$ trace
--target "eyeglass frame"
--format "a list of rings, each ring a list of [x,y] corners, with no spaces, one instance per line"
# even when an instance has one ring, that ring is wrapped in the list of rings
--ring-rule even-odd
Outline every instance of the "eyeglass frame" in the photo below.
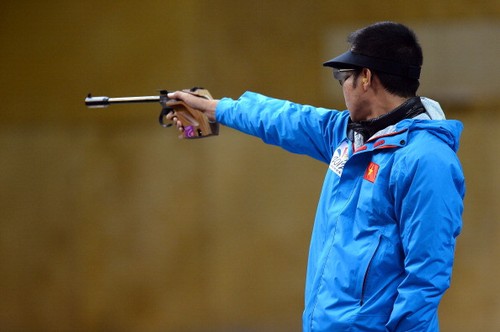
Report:
[[[335,79],[339,81],[340,85],[342,86],[348,78],[352,76],[354,74],[347,74],[353,71],[357,71],[359,69],[353,68],[334,68],[333,71],[333,75]]]

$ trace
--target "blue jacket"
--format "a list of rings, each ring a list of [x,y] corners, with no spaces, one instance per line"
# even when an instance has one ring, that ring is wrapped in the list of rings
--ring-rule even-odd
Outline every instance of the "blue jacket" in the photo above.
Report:
[[[310,246],[305,291],[305,308],[303,314],[303,331],[439,331],[437,308],[443,293],[449,287],[454,257],[455,240],[460,232],[465,189],[463,173],[456,153],[463,124],[453,120],[436,120],[442,112],[438,103],[422,97],[428,120],[414,119],[404,120],[369,139],[364,145],[355,149],[346,134],[349,113],[302,105],[247,92],[237,100],[221,99],[216,111],[217,120],[222,124],[261,138],[264,142],[282,147],[290,152],[308,155],[329,165],[317,209]]]

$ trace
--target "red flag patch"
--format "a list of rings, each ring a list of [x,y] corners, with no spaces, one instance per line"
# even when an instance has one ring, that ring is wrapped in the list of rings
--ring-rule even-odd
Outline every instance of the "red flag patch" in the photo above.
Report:
[[[364,175],[364,179],[365,179],[373,183],[374,183],[379,169],[379,165],[375,164],[377,163],[370,162],[366,170]]]

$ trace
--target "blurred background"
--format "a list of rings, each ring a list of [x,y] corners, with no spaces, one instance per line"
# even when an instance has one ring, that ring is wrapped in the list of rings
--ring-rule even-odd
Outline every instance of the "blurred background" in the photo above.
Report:
[[[196,141],[178,140],[174,130],[161,128],[157,123],[160,105],[119,105],[105,109],[88,109],[83,105],[86,94],[117,96],[156,95],[158,89],[179,89],[203,85],[216,97],[236,97],[248,90],[312,105],[341,109],[345,108],[338,84],[320,64],[347,49],[346,34],[378,20],[392,20],[407,24],[416,30],[425,52],[421,94],[440,101],[449,118],[461,119],[465,127],[459,152],[467,182],[463,232],[458,241],[452,285],[440,306],[441,331],[499,331],[500,222],[500,142],[494,135],[499,131],[500,11],[498,0],[346,1],[253,0],[31,1],[4,0],[0,5],[0,180],[0,331],[300,331],[307,252],[316,203],[327,166],[302,156],[293,155],[227,128],[221,128],[220,136]]]

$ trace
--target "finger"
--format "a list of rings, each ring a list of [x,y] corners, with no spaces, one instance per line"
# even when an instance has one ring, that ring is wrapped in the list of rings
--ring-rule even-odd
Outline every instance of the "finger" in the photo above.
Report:
[[[173,91],[175,92],[168,93],[167,96],[172,99],[178,99],[183,100],[183,96],[187,93],[180,91]]]
[[[182,122],[176,118],[174,118],[173,122],[176,126],[178,128],[183,130],[184,128]]]
[[[176,118],[176,115],[174,111],[170,111],[170,112],[165,115],[167,116],[165,116],[167,120],[172,121]]]

